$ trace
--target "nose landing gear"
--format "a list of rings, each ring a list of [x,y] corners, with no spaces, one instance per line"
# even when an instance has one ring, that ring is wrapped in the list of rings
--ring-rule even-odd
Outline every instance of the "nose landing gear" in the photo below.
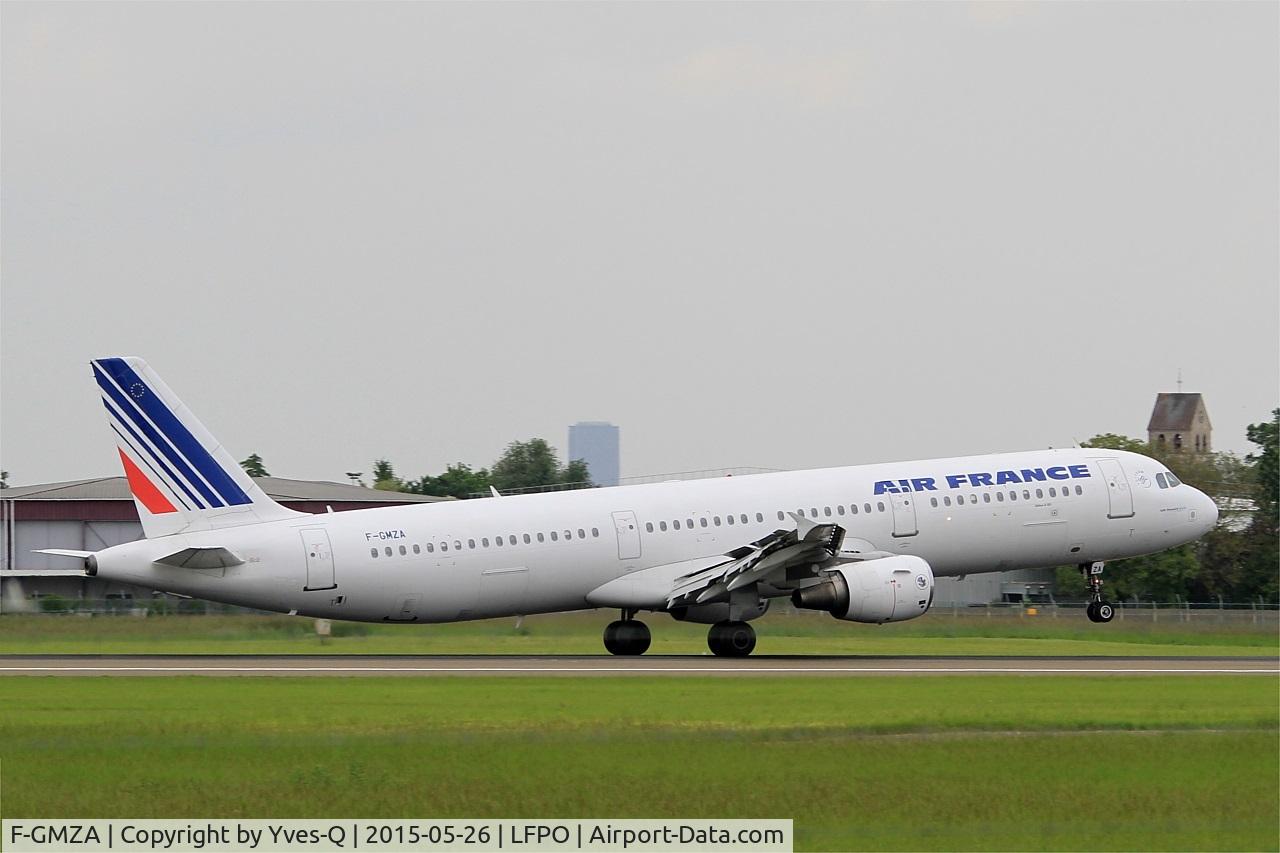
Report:
[[[635,611],[623,610],[622,619],[609,623],[604,630],[603,639],[606,650],[615,656],[638,656],[647,651],[651,643],[651,633],[646,624],[634,619]]]
[[[1102,575],[1105,565],[1101,560],[1090,563],[1080,564],[1079,568],[1089,587],[1090,599],[1086,609],[1086,613],[1090,621],[1097,623],[1109,623],[1114,617],[1114,609],[1112,604],[1104,599],[1102,593]]]

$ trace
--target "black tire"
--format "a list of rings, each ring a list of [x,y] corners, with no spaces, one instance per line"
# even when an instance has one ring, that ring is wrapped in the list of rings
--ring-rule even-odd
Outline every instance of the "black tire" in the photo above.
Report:
[[[714,655],[726,657],[747,657],[756,646],[756,636],[753,628],[747,622],[721,622],[712,626],[708,634],[708,647]]]
[[[1095,603],[1094,611],[1095,615],[1095,621],[1101,623],[1109,623],[1114,617],[1114,609],[1112,603],[1105,601]]]
[[[1086,615],[1091,622],[1098,622],[1097,614],[1096,610],[1097,606],[1097,602],[1091,600],[1086,607]]]
[[[605,647],[611,654],[621,656],[637,656],[647,651],[651,643],[651,634],[646,624],[637,620],[621,620],[612,622],[605,628],[603,638]]]

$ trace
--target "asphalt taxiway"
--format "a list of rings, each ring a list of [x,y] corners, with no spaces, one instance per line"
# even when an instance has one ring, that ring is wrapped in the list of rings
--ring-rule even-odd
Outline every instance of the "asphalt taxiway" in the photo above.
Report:
[[[1175,657],[873,656],[755,656],[737,660],[704,655],[622,658],[606,656],[501,656],[207,655],[0,655],[0,675],[51,676],[508,676],[827,676],[1087,675],[1154,676],[1205,675],[1280,675],[1280,657]]]

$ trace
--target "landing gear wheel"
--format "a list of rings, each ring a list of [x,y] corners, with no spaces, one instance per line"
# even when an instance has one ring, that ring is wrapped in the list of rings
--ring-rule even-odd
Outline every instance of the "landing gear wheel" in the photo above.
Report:
[[[1104,600],[1098,602],[1094,602],[1094,607],[1095,621],[1101,623],[1109,623],[1114,617],[1114,609],[1111,603]]]
[[[646,624],[632,618],[611,622],[604,630],[603,641],[606,649],[613,655],[626,656],[635,656],[643,654],[651,645],[651,634]]]
[[[713,624],[708,633],[708,647],[714,655],[728,657],[744,657],[750,654],[756,645],[756,637],[754,629],[746,622],[729,621]]]
[[[1096,562],[1079,564],[1079,569],[1087,582],[1090,594],[1090,600],[1086,608],[1086,614],[1090,621],[1097,623],[1109,623],[1114,617],[1114,609],[1111,603],[1102,598],[1102,594],[1104,562]]]

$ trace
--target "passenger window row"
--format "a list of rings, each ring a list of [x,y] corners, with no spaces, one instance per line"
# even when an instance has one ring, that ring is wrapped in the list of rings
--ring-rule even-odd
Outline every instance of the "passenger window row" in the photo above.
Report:
[[[1058,487],[1048,487],[1048,497],[1053,498],[1059,497],[1066,498],[1071,494],[1068,486],[1062,486],[1059,493]],[[941,500],[937,497],[930,497],[931,507],[949,507],[953,505],[953,499],[949,496],[943,496]],[[1013,502],[1019,500],[1019,493],[1017,489],[1007,491],[1008,501]],[[983,492],[981,502],[989,504],[993,501],[992,492]],[[1032,500],[1032,494],[1031,489],[1023,489],[1021,493],[1021,500]],[[995,491],[994,496],[995,502],[1004,502],[1006,493],[1002,491]],[[972,505],[976,505],[979,501],[977,493],[971,493],[968,497],[967,502]],[[956,495],[954,503],[958,506],[966,505],[966,497],[962,495]],[[1044,488],[1036,488],[1035,493],[1035,499],[1042,499],[1046,497]],[[1083,490],[1080,485],[1074,485],[1075,495],[1083,495]]]
[[[495,536],[492,541],[487,537],[465,539],[465,550],[473,550],[477,548],[503,547],[546,542],[571,541],[575,540],[575,532],[572,528],[561,531],[540,532],[533,534],[509,534]],[[423,545],[416,544],[411,545],[412,554],[434,553],[438,550],[442,553],[464,550],[464,541],[459,538],[451,541],[428,542]],[[582,540],[589,537],[586,528],[576,528],[576,539]],[[396,549],[387,545],[383,550],[386,557],[395,556]],[[397,552],[402,556],[407,556],[410,548],[400,544]],[[599,538],[599,528],[594,527],[590,529],[590,538]],[[371,556],[375,558],[380,556],[378,547],[371,547]]]

